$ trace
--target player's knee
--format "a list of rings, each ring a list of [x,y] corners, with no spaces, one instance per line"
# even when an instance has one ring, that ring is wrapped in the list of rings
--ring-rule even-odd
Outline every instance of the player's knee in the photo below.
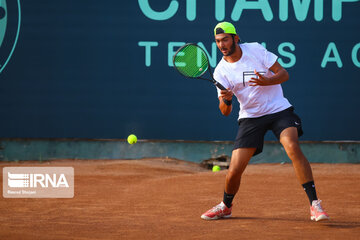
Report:
[[[241,173],[237,171],[231,170],[229,170],[226,177],[228,181],[239,181],[241,178]]]
[[[300,154],[301,154],[301,150],[298,142],[296,141],[290,141],[285,144],[284,145],[285,151],[286,149],[287,154],[290,158],[294,156],[296,156]]]

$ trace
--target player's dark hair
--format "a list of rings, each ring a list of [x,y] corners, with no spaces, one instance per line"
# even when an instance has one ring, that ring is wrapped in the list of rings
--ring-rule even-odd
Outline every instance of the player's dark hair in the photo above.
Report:
[[[233,40],[233,42],[236,40],[234,39],[236,35],[237,34],[230,34]],[[240,37],[239,40],[237,43],[238,45],[240,41]]]

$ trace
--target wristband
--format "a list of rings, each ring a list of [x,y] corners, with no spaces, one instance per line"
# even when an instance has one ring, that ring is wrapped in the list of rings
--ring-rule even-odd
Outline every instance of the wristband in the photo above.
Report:
[[[228,106],[232,105],[232,98],[231,100],[227,100],[223,98],[224,99],[222,99],[224,103]]]

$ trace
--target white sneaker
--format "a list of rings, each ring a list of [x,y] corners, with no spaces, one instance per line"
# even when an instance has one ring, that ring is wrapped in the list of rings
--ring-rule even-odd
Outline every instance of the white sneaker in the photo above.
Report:
[[[214,220],[222,218],[230,218],[231,216],[232,207],[228,208],[222,201],[221,203],[217,205],[203,214],[202,214],[201,218],[207,220]]]
[[[329,218],[328,214],[323,210],[320,204],[321,202],[321,200],[315,200],[312,202],[312,206],[310,208],[311,216],[311,220],[319,221],[322,220],[328,220]]]

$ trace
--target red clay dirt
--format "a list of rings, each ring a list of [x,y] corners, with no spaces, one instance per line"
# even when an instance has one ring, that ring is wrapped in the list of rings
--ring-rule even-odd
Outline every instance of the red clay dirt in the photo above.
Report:
[[[193,163],[168,159],[148,159],[144,160],[67,160],[43,162],[1,162],[0,166],[73,166],[75,171],[75,197],[70,199],[18,199],[2,198],[0,202],[0,239],[317,239],[360,239],[360,165],[352,164],[312,164],[318,195],[323,201],[322,205],[331,217],[330,221],[316,222],[310,221],[309,205],[306,195],[297,181],[291,164],[257,164],[249,165],[243,176],[240,190],[234,201],[232,217],[225,220],[207,221],[200,219],[201,214],[221,201],[226,170],[214,173]]]

